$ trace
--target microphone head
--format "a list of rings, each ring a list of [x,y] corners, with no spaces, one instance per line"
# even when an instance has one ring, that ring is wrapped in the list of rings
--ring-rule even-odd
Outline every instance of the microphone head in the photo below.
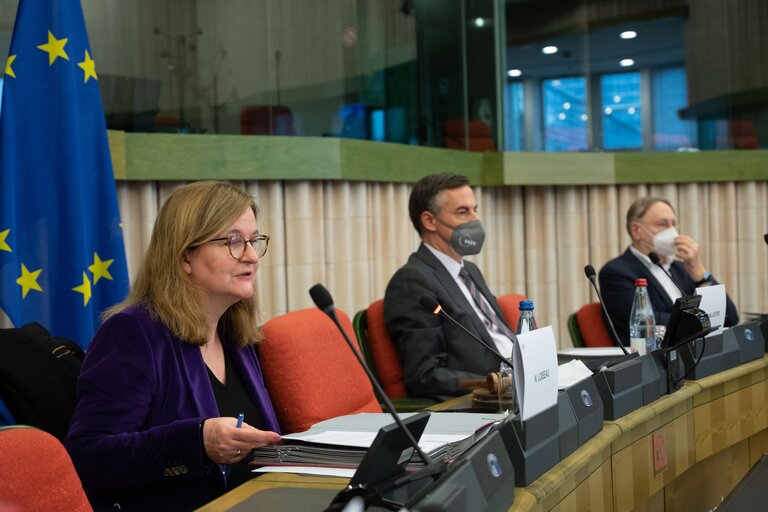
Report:
[[[425,309],[430,311],[434,314],[438,314],[441,307],[438,301],[432,296],[425,294],[420,297],[418,301],[421,306]]]
[[[764,234],[764,241],[765,241],[767,245],[768,243],[768,233]]]
[[[333,309],[334,305],[332,297],[329,291],[321,284],[319,283],[310,288],[309,293],[313,301],[318,308],[323,311],[327,311],[329,308]]]
[[[648,255],[649,258],[654,265],[659,265],[661,261],[660,258],[655,252],[651,251]]]
[[[589,264],[584,267],[584,271],[587,278],[591,280],[595,278],[596,274],[596,272],[594,268],[591,264]]]

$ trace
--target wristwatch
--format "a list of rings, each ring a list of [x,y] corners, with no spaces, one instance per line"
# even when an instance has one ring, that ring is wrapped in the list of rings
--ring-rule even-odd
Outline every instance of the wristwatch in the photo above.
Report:
[[[712,281],[712,274],[710,271],[706,271],[703,277],[700,281],[696,282],[695,283],[696,286],[700,286],[711,281]]]

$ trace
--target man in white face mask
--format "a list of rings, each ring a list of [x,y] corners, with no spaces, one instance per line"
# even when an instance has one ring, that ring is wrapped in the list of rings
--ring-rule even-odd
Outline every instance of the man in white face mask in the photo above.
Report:
[[[629,317],[633,299],[636,278],[645,278],[657,325],[666,325],[672,310],[675,299],[683,295],[670,278],[656,265],[652,263],[648,255],[653,251],[658,255],[665,270],[670,273],[686,295],[692,294],[696,287],[718,284],[700,258],[699,244],[689,236],[678,233],[676,214],[671,204],[665,199],[654,197],[644,197],[635,201],[627,211],[626,226],[632,242],[623,255],[608,262],[601,270],[599,276],[602,295],[620,338],[626,342],[629,338]],[[734,303],[727,297],[725,326],[738,324],[738,315]]]
[[[394,274],[387,287],[384,300],[384,313],[386,326],[403,364],[403,375],[409,395],[442,400],[468,391],[460,386],[461,381],[483,379],[489,372],[498,371],[499,362],[463,330],[448,320],[424,309],[418,302],[424,294],[435,298],[456,321],[507,357],[511,355],[513,337],[493,294],[489,290],[478,267],[463,257],[480,253],[485,237],[477,212],[476,197],[466,177],[450,173],[440,173],[423,177],[414,187],[409,198],[409,218],[423,241],[417,251],[410,256],[407,263]]]

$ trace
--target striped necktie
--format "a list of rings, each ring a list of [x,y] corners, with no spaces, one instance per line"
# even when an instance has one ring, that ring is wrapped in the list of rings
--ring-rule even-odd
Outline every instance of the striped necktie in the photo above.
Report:
[[[464,266],[459,270],[459,277],[461,278],[479,309],[492,325],[497,328],[498,332],[506,336],[513,341],[514,335],[504,322],[500,321],[493,309],[484,298],[478,289],[475,283]]]

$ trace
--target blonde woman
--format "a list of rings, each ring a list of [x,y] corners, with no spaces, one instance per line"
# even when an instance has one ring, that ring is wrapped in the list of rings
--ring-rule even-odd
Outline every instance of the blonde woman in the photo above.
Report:
[[[65,442],[95,510],[193,510],[251,477],[244,459],[252,448],[279,442],[279,427],[265,386],[254,344],[260,339],[258,302],[254,292],[254,278],[261,258],[266,253],[269,236],[259,233],[257,205],[249,195],[226,182],[203,181],[188,185],[172,193],[158,214],[147,253],[128,298],[108,311],[88,350],[79,379],[78,402]],[[243,412],[245,420],[239,429],[236,416]]]

